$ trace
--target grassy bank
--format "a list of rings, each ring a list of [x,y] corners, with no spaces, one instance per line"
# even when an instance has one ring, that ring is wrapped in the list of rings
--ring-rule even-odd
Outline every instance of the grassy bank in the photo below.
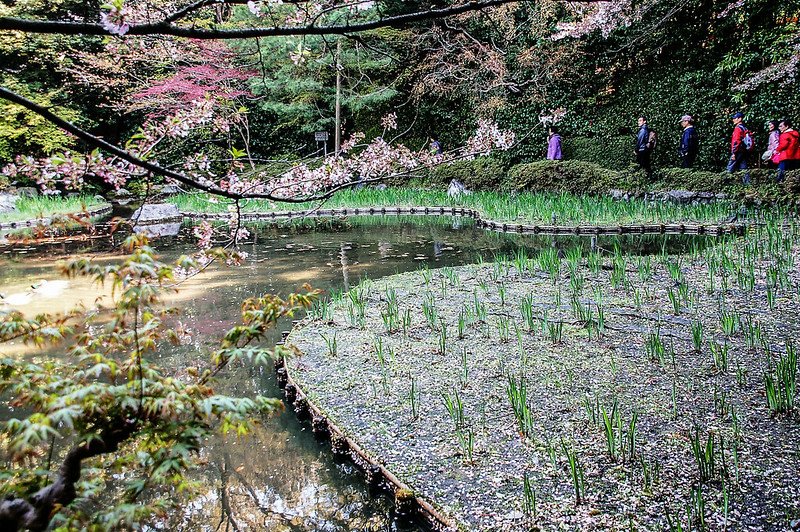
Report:
[[[104,202],[92,196],[80,196],[68,197],[52,196],[22,197],[17,200],[15,211],[0,213],[0,222],[8,222],[30,220],[50,217],[57,214],[64,214],[79,213],[83,211],[100,205]]]
[[[527,192],[515,193],[480,191],[455,199],[449,198],[444,190],[393,188],[382,190],[366,188],[359,190],[344,190],[337,193],[325,202],[323,208],[401,206],[459,206],[478,210],[483,218],[501,222],[540,224],[574,225],[583,223],[600,224],[703,222],[712,223],[723,222],[739,209],[738,202],[720,201],[709,204],[685,205],[662,201],[656,202],[637,199],[618,201],[609,197],[579,196],[567,193],[541,192],[533,193]],[[185,194],[172,197],[167,200],[177,205],[182,212],[208,213],[227,213],[230,202],[211,198],[204,194]],[[243,212],[264,212],[294,210],[308,210],[318,208],[321,203],[285,204],[276,204],[264,201],[246,200],[241,203]]]

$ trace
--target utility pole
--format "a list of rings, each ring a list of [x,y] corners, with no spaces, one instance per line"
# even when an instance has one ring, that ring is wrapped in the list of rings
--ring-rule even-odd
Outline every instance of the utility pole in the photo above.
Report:
[[[340,61],[341,49],[341,37],[337,41],[337,45],[335,62],[336,74],[336,85],[335,108],[335,155],[339,157],[341,142],[341,65]]]

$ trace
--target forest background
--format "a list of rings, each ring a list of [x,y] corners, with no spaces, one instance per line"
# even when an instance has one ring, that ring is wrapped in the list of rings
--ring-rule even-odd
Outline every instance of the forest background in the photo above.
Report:
[[[1,84],[46,107],[83,128],[115,144],[125,144],[146,121],[169,115],[207,97],[236,117],[229,131],[199,129],[159,153],[159,164],[177,166],[200,145],[211,164],[245,152],[254,160],[296,159],[318,150],[313,132],[328,131],[333,145],[337,59],[342,77],[342,138],[360,130],[370,138],[386,132],[384,118],[394,112],[402,141],[412,149],[426,148],[429,135],[438,135],[445,148],[463,144],[477,118],[489,117],[517,133],[517,148],[495,156],[496,171],[544,157],[547,124],[557,123],[565,140],[565,156],[616,169],[630,166],[637,117],[643,112],[661,139],[655,157],[656,166],[676,166],[681,114],[693,114],[702,139],[698,168],[719,171],[729,155],[730,113],[743,109],[762,149],[766,142],[765,121],[793,116],[800,105],[796,75],[800,46],[797,24],[800,2],[760,0],[645,0],[584,4],[546,0],[519,2],[401,28],[382,28],[354,35],[290,37],[222,41],[181,39],[156,35],[139,38],[0,32]],[[0,167],[18,154],[43,155],[83,148],[77,140],[36,115],[5,101],[0,103]],[[101,9],[100,2],[26,0],[0,5],[0,15],[55,20],[94,20]],[[222,5],[195,13],[190,23],[200,28],[226,22],[237,23],[254,16],[247,5]],[[383,2],[384,16],[427,7],[431,2]],[[171,1],[131,3],[134,9],[170,11]]]
[[[699,167],[719,172],[728,156],[731,112],[744,110],[751,128],[761,134],[766,120],[793,115],[800,106],[796,72],[800,56],[797,0],[624,0],[612,2],[492,2],[495,7],[355,32],[299,31],[324,11],[324,23],[346,28],[352,19],[385,21],[396,15],[452,6],[452,2],[356,1],[327,10],[317,2],[135,0],[129,1],[19,0],[0,4],[0,97],[15,92],[87,131],[165,169],[185,173],[195,185],[217,178],[221,191],[236,199],[249,189],[229,167],[244,170],[303,158],[318,150],[313,133],[333,130],[337,70],[342,78],[343,138],[398,138],[412,150],[426,150],[430,135],[438,135],[446,150],[467,143],[477,119],[490,119],[517,134],[513,149],[466,162],[466,175],[507,175],[523,183],[525,176],[510,166],[543,158],[547,125],[557,122],[565,136],[565,156],[623,170],[631,164],[636,118],[644,112],[660,136],[656,165],[676,165],[680,115],[694,114],[702,138]],[[125,245],[130,258],[112,268],[79,259],[65,265],[62,273],[104,281],[119,288],[109,332],[99,335],[93,327],[94,311],[61,317],[39,316],[29,321],[16,312],[0,316],[0,342],[26,337],[38,344],[78,337],[68,350],[76,365],[56,359],[40,367],[7,360],[0,365],[0,391],[7,391],[35,413],[26,419],[7,423],[0,443],[8,443],[18,463],[0,472],[5,497],[0,505],[0,528],[37,530],[49,527],[54,514],[80,497],[106,494],[102,470],[129,472],[137,463],[148,471],[130,477],[113,505],[71,505],[63,523],[135,523],[169,511],[167,507],[136,504],[138,496],[159,489],[188,489],[182,472],[192,464],[204,438],[218,425],[222,433],[247,433],[255,413],[278,408],[273,398],[228,398],[215,394],[210,383],[232,360],[244,359],[262,366],[270,356],[254,346],[278,320],[310,305],[319,293],[309,288],[284,300],[271,296],[250,299],[243,304],[242,323],[226,333],[205,372],[194,368],[185,385],[153,365],[144,354],[180,334],[163,324],[170,312],[160,306],[159,293],[182,272],[198,270],[200,263],[182,256],[173,267],[159,262],[144,237],[130,236]],[[49,158],[48,164],[32,165],[45,185],[56,171],[75,182],[89,165],[86,146],[43,116],[2,99],[0,103],[0,167],[17,160],[18,154]],[[260,26],[273,30],[288,23],[294,36],[188,39],[157,31],[136,33],[144,21],[161,20],[174,15],[186,32]],[[105,191],[121,184],[118,175],[134,175],[124,186],[144,188],[148,172],[134,173],[117,161],[97,161],[94,185]],[[75,432],[77,444],[67,451],[59,473],[29,467],[28,458],[53,455],[54,427]],[[211,250],[211,232],[200,232],[200,248],[220,262],[241,260],[234,250]],[[100,467],[76,490],[83,460],[112,453]],[[51,34],[26,21],[62,21]],[[243,230],[235,219],[230,238],[235,243]],[[387,164],[377,168],[384,177],[395,168]],[[25,185],[25,171],[10,177]],[[294,24],[284,17],[305,16]],[[390,153],[403,161],[407,152]]]

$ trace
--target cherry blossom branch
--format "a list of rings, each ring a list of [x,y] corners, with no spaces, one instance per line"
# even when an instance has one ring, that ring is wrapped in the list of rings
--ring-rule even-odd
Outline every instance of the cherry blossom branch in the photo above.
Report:
[[[307,201],[307,199],[286,198],[276,197],[270,194],[256,194],[244,195],[221,188],[217,186],[199,182],[184,175],[136,157],[124,150],[92,134],[61,118],[45,108],[4,87],[0,87],[0,98],[4,99],[17,104],[37,114],[80,139],[90,146],[101,149],[135,166],[139,167],[152,173],[173,179],[188,186],[210,193],[236,200],[237,199],[251,198],[298,203]]]
[[[337,156],[327,157],[312,165],[298,164],[276,177],[264,173],[245,175],[234,170],[241,170],[242,162],[235,156],[232,167],[216,184],[207,176],[195,173],[185,174],[158,165],[109,143],[60,118],[48,110],[7,89],[0,87],[0,97],[23,106],[64,129],[94,148],[92,175],[98,176],[117,187],[124,183],[121,170],[130,172],[130,168],[109,165],[103,158],[100,150],[147,172],[163,176],[198,190],[235,200],[246,199],[263,199],[276,202],[295,203],[320,200],[328,197],[338,190],[361,183],[378,182],[388,177],[408,175],[421,169],[489,153],[495,149],[506,150],[513,147],[515,136],[512,131],[502,130],[493,121],[479,120],[475,134],[467,140],[466,146],[457,150],[456,155],[434,155],[424,151],[414,152],[401,145],[393,146],[380,137],[376,138],[355,155],[350,154],[364,134],[357,133],[344,143],[342,150],[348,157]],[[11,177],[21,172],[35,178],[46,193],[60,180],[67,188],[80,188],[82,180],[75,177],[75,158],[66,154],[37,161],[29,157],[17,157],[20,165],[10,164],[2,171]],[[169,117],[166,125],[180,137],[193,120],[199,124],[211,121],[206,99],[195,103],[193,111]],[[208,170],[208,162],[202,154],[188,158],[184,167],[188,172],[193,164],[199,169]],[[385,131],[397,129],[396,115],[392,112],[383,119]],[[160,126],[154,125],[145,130],[161,131]],[[146,132],[142,137],[148,139]]]

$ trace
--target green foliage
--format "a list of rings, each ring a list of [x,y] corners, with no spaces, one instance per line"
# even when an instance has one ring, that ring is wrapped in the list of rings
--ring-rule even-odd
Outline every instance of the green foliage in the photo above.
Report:
[[[593,137],[568,137],[564,138],[562,147],[565,160],[578,160],[593,163],[611,169],[619,169],[628,167],[632,161],[633,145],[632,136],[597,136]]]
[[[351,132],[353,128],[381,135],[380,118],[390,110],[390,103],[398,93],[390,77],[393,67],[391,59],[379,51],[398,38],[398,31],[389,30],[364,33],[360,41],[342,39],[341,43],[320,37],[310,36],[299,41],[291,37],[242,42],[238,44],[240,51],[256,60],[261,71],[248,82],[253,93],[262,96],[252,110],[252,119],[262,133],[253,139],[255,150],[279,150],[296,149],[297,143],[309,143],[312,152],[315,146],[311,140],[315,131],[330,131],[329,149],[333,149],[333,132],[335,128],[335,106],[337,57],[342,79],[342,117]]]
[[[11,161],[16,154],[23,153],[42,153],[47,154],[70,147],[74,144],[74,140],[65,132],[42,117],[6,100],[0,100],[0,161]],[[2,75],[2,83],[10,89],[17,91],[24,96],[45,107],[57,107],[56,112],[66,120],[73,121],[79,117],[79,113],[73,108],[57,106],[55,101],[62,96],[59,89],[31,91],[31,87]]]
[[[4,32],[0,37],[0,63],[3,67],[0,77],[1,85],[53,111],[66,120],[90,125],[95,118],[109,112],[97,105],[99,101],[96,95],[86,95],[86,88],[74,82],[69,73],[73,49],[89,51],[102,39],[98,37],[24,34],[20,32]],[[33,154],[46,154],[74,146],[74,140],[63,131],[35,114],[2,99],[0,103],[0,166],[20,153]],[[36,19],[79,19],[85,16],[96,20],[100,2],[93,1],[59,0],[53,1],[28,0],[19,2],[5,2],[0,5],[0,17],[26,17]]]
[[[175,282],[176,269],[198,268],[195,260],[182,256],[174,265],[159,262],[145,236],[129,236],[124,245],[130,256],[119,264],[95,263],[86,259],[73,260],[61,267],[65,275],[85,277],[112,286],[113,305],[59,316],[41,315],[29,319],[16,312],[0,314],[0,341],[20,340],[37,345],[53,344],[64,351],[37,364],[10,358],[0,361],[0,391],[21,417],[8,419],[0,428],[0,443],[9,459],[0,494],[30,512],[21,515],[15,529],[44,529],[48,522],[70,528],[134,528],[179,502],[175,494],[191,492],[192,486],[183,473],[195,464],[204,441],[215,432],[240,436],[248,433],[260,414],[280,408],[280,400],[258,396],[251,398],[229,397],[214,392],[214,377],[235,359],[260,366],[270,361],[274,353],[256,345],[279,319],[292,316],[297,309],[309,307],[319,292],[306,287],[303,293],[290,295],[286,300],[270,295],[250,298],[242,304],[242,323],[226,332],[206,368],[189,367],[180,375],[170,375],[146,355],[179,340],[179,333],[166,324],[173,310],[162,305],[159,298]],[[42,458],[49,455],[63,462],[55,477]],[[236,259],[236,254],[210,249],[210,257]],[[138,498],[171,503],[136,504]]]

